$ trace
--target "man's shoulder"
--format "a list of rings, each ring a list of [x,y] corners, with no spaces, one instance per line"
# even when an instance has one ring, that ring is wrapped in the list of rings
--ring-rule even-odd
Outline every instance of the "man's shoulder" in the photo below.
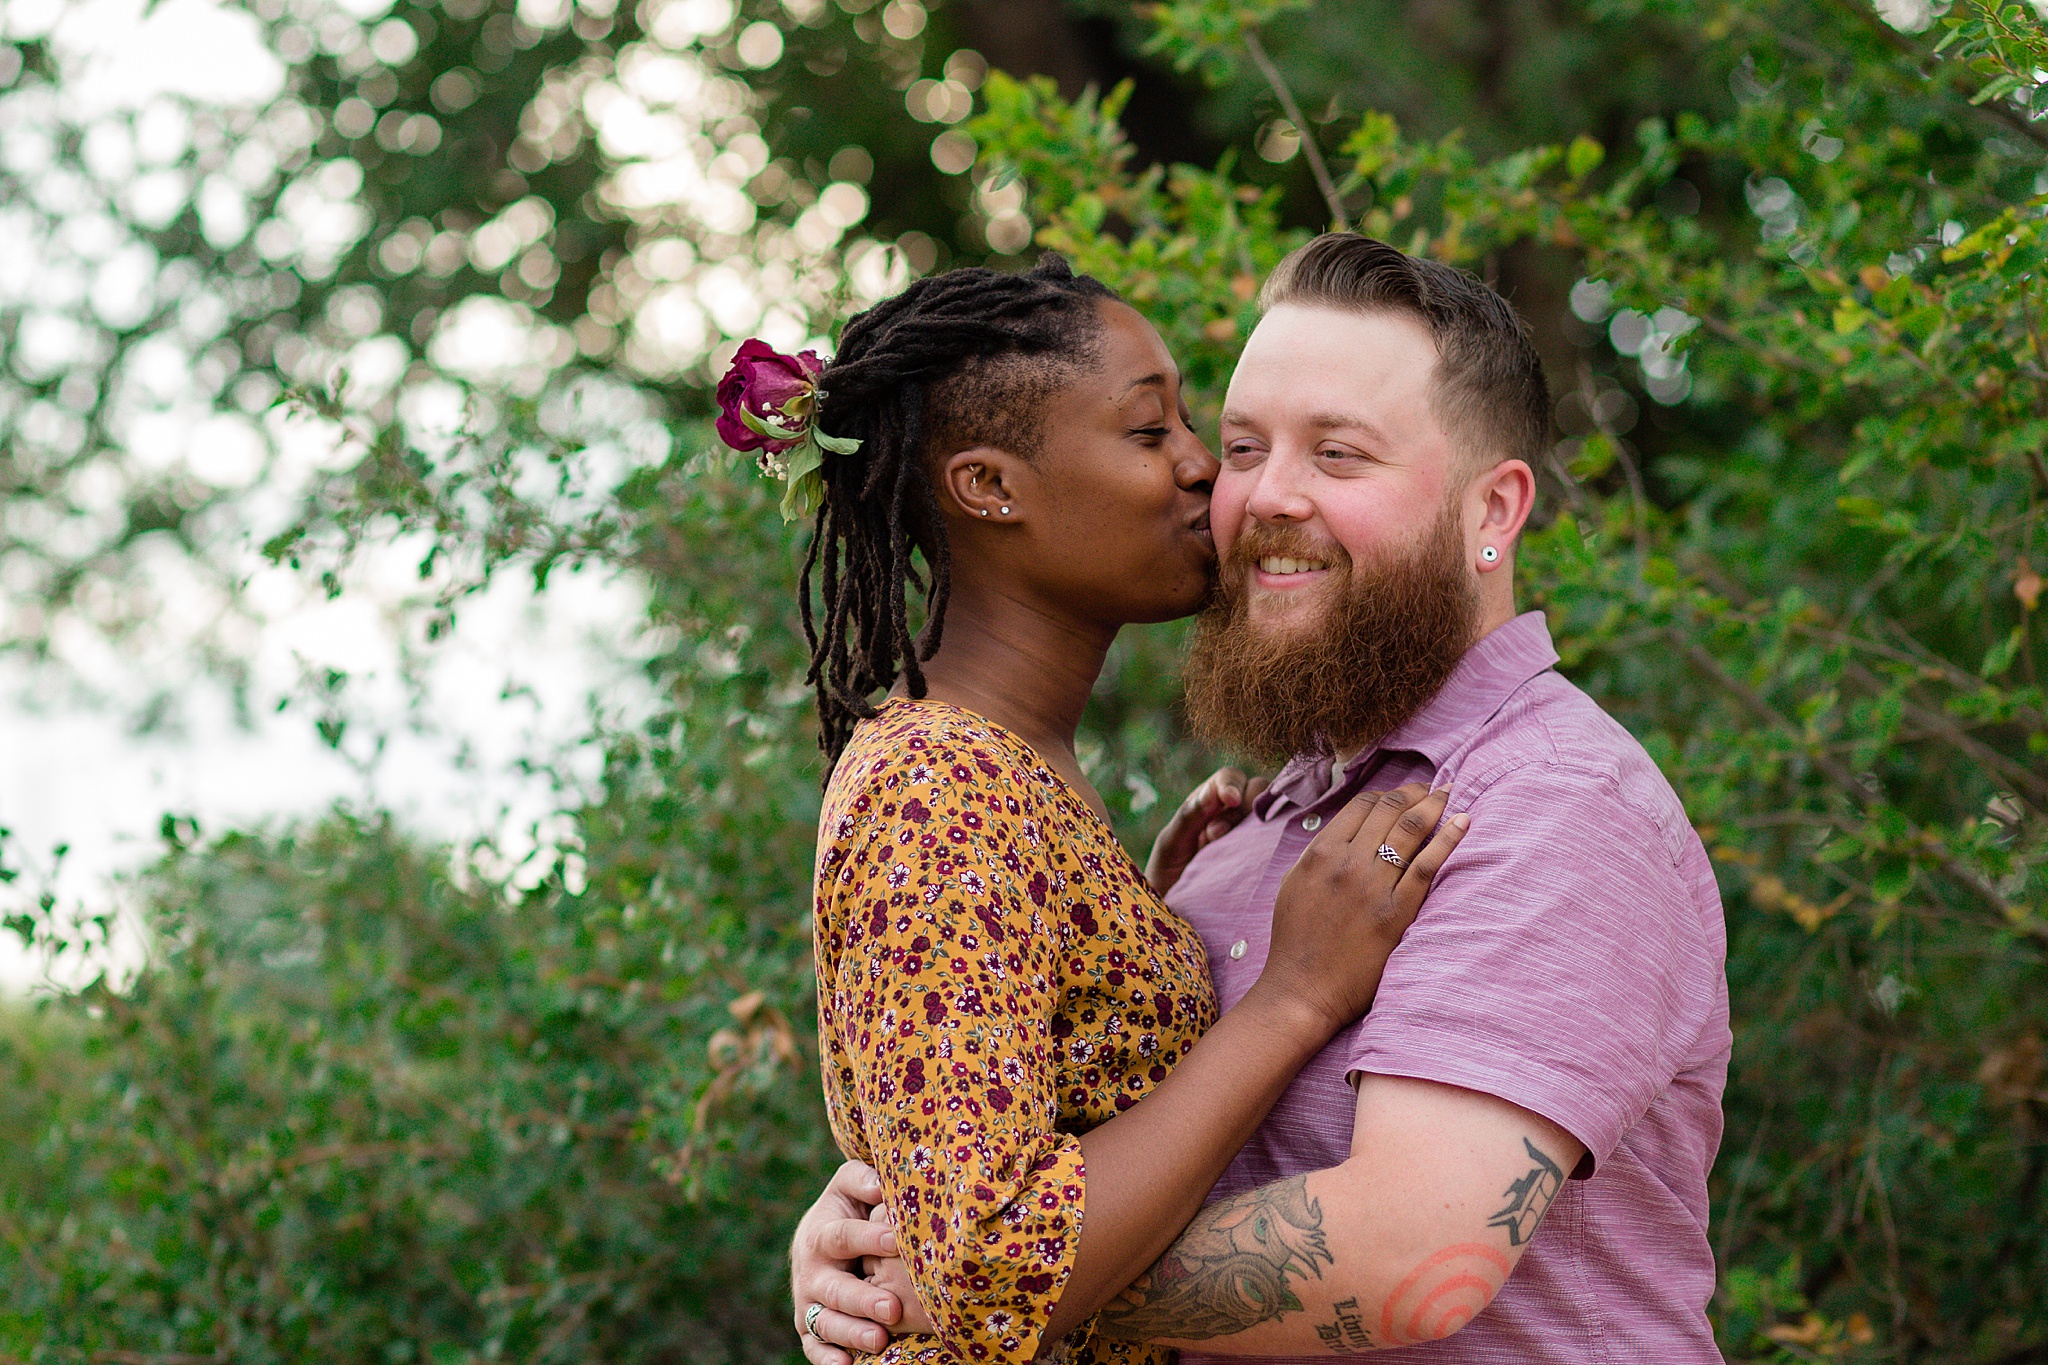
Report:
[[[1553,669],[1531,678],[1479,729],[1456,757],[1456,784],[1464,786],[1471,805],[1490,804],[1509,797],[1538,803],[1552,798],[1564,802],[1596,792],[1622,812],[1655,828],[1676,861],[1683,861],[1699,843],[1677,794],[1644,745],[1585,692]]]

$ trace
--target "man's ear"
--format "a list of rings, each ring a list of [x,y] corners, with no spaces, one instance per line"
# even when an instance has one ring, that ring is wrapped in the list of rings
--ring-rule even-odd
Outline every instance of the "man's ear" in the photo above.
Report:
[[[1489,572],[1507,562],[1523,527],[1533,511],[1537,483],[1529,465],[1518,458],[1499,463],[1475,479],[1467,497],[1478,506],[1479,519],[1473,533],[1472,563],[1479,572]]]
[[[987,446],[978,446],[952,454],[943,461],[938,482],[941,507],[947,514],[992,523],[1020,523],[1025,511],[1026,468],[1022,460],[1010,452]]]

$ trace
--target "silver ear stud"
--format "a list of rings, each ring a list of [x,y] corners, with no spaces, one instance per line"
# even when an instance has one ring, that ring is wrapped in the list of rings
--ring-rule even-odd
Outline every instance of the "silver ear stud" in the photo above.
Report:
[[[1005,515],[1009,514],[1011,509],[1006,505],[1000,508],[1001,513]]]
[[[988,509],[984,508],[980,510],[980,515],[984,517],[989,515]]]
[[[1500,556],[1497,548],[1490,545],[1482,548],[1481,557],[1485,562],[1490,564],[1498,561]]]

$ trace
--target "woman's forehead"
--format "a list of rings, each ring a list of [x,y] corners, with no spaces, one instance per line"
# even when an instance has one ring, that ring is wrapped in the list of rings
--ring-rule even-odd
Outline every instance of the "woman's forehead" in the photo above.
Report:
[[[1100,360],[1092,377],[1091,387],[1110,402],[1121,402],[1148,390],[1178,391],[1179,368],[1157,329],[1136,310],[1118,301],[1103,301],[1104,327],[1100,342]]]

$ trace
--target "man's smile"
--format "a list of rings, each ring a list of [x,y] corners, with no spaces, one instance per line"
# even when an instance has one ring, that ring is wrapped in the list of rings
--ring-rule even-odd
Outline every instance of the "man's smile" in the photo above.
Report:
[[[1265,589],[1285,591],[1303,588],[1319,582],[1329,571],[1328,562],[1323,559],[1268,555],[1260,558],[1256,565],[1255,580],[1258,586]]]

